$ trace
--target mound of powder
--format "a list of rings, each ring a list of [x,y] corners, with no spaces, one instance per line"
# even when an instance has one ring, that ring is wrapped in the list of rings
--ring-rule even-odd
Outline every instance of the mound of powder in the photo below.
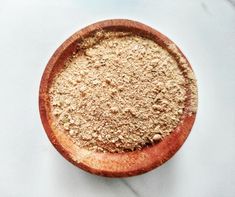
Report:
[[[194,77],[186,77],[194,75],[186,64],[185,69],[180,67],[172,55],[166,50],[152,40],[135,35],[119,32],[109,32],[99,40],[92,38],[87,38],[81,45],[82,53],[74,54],[66,63],[64,68],[57,75],[54,79],[49,91],[52,114],[56,128],[70,136],[71,138],[79,147],[102,152],[122,152],[140,149],[146,145],[158,142],[171,133],[180,122],[185,109],[186,95],[186,87],[189,83],[194,85],[195,81]],[[196,95],[196,89],[190,93]]]

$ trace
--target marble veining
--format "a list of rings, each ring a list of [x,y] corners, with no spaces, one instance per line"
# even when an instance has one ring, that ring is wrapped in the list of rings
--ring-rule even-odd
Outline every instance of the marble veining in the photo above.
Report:
[[[125,179],[120,179],[123,184],[131,191],[133,195],[137,197],[141,197],[141,196],[135,188]]]
[[[176,0],[172,1],[134,0],[119,1],[115,0],[92,0],[88,1],[76,0],[69,1],[63,0],[32,1],[0,0],[0,55],[1,59],[0,84],[1,93],[0,100],[0,152],[1,156],[0,169],[0,197],[53,197],[147,197],[151,196],[170,197],[203,197],[218,196],[235,197],[235,151],[234,147],[235,131],[235,68],[235,0]],[[81,28],[94,22],[113,18],[126,18],[139,21],[149,25],[166,35],[178,45],[186,56],[193,67],[199,85],[199,102],[197,118],[192,131],[186,142],[173,158],[162,166],[146,174],[130,178],[116,179],[95,176],[78,169],[61,157],[50,143],[42,127],[38,110],[38,89],[42,73],[48,60],[57,47],[68,37]]]
[[[235,10],[235,1],[233,0],[225,0],[230,3],[230,4]]]

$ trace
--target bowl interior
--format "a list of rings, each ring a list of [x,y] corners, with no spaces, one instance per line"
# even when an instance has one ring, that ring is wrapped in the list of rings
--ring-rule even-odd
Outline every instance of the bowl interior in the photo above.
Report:
[[[45,70],[41,81],[39,99],[39,106],[42,122],[46,132],[50,140],[57,150],[69,161],[79,167],[89,172],[99,175],[114,177],[132,176],[146,172],[160,165],[172,157],[185,141],[191,129],[195,119],[195,114],[188,114],[187,111],[182,115],[182,121],[169,136],[166,137],[160,142],[151,146],[145,147],[143,149],[131,152],[121,153],[105,153],[95,152],[80,148],[66,135],[62,132],[57,131],[53,124],[53,120],[50,114],[50,108],[49,97],[47,93],[53,79],[56,75],[63,67],[65,62],[75,53],[79,53],[78,44],[85,38],[93,35],[98,31],[119,31],[130,32],[151,39],[164,48],[178,61],[180,61],[176,53],[169,48],[169,47],[173,42],[163,35],[155,30],[147,26],[137,22],[126,20],[115,20],[103,21],[89,26],[77,32],[64,42],[55,52],[48,63]],[[181,51],[177,48],[178,52],[184,57]]]

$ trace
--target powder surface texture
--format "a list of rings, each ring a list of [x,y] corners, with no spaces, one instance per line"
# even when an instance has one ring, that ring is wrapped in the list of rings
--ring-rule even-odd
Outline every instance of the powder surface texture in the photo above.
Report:
[[[182,66],[181,67],[170,53],[152,40],[135,35],[121,32],[110,32],[100,36],[98,34],[99,39],[93,38],[87,38],[80,46],[83,52],[78,54],[74,54],[66,63],[64,68],[57,75],[54,79],[49,91],[52,116],[53,116],[55,127],[62,132],[65,132],[79,147],[101,152],[124,152],[140,149],[149,144],[157,143],[172,132],[181,121],[183,112],[187,110],[191,113],[196,111],[196,84],[194,76],[186,61],[181,57]],[[190,97],[191,107],[190,109],[185,109],[186,95],[187,87],[191,87]]]

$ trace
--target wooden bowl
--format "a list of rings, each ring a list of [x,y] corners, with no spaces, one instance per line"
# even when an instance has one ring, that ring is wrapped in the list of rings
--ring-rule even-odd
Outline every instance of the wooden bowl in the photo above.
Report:
[[[77,50],[77,43],[83,39],[91,35],[98,30],[128,31],[138,35],[144,36],[154,41],[167,50],[175,58],[178,63],[179,59],[179,55],[185,58],[181,51],[176,46],[174,50],[168,46],[174,43],[165,36],[152,28],[138,22],[122,19],[118,19],[114,20],[107,20],[93,24],[75,33],[62,44],[52,56],[46,67],[41,80],[39,96],[39,107],[42,123],[47,134],[51,142],[58,151],[69,161],[78,167],[93,174],[111,177],[126,177],[141,174],[151,170],[161,165],[172,157],[182,145],[189,134],[195,119],[196,113],[189,113],[188,111],[184,111],[181,122],[170,135],[166,137],[160,142],[156,144],[136,151],[123,153],[106,153],[94,152],[77,147],[67,136],[52,129],[52,119],[50,115],[50,109],[48,91],[53,78],[60,70],[64,66],[64,62]],[[190,64],[186,61],[190,70],[191,68]],[[191,104],[189,102],[185,102],[186,106]]]

